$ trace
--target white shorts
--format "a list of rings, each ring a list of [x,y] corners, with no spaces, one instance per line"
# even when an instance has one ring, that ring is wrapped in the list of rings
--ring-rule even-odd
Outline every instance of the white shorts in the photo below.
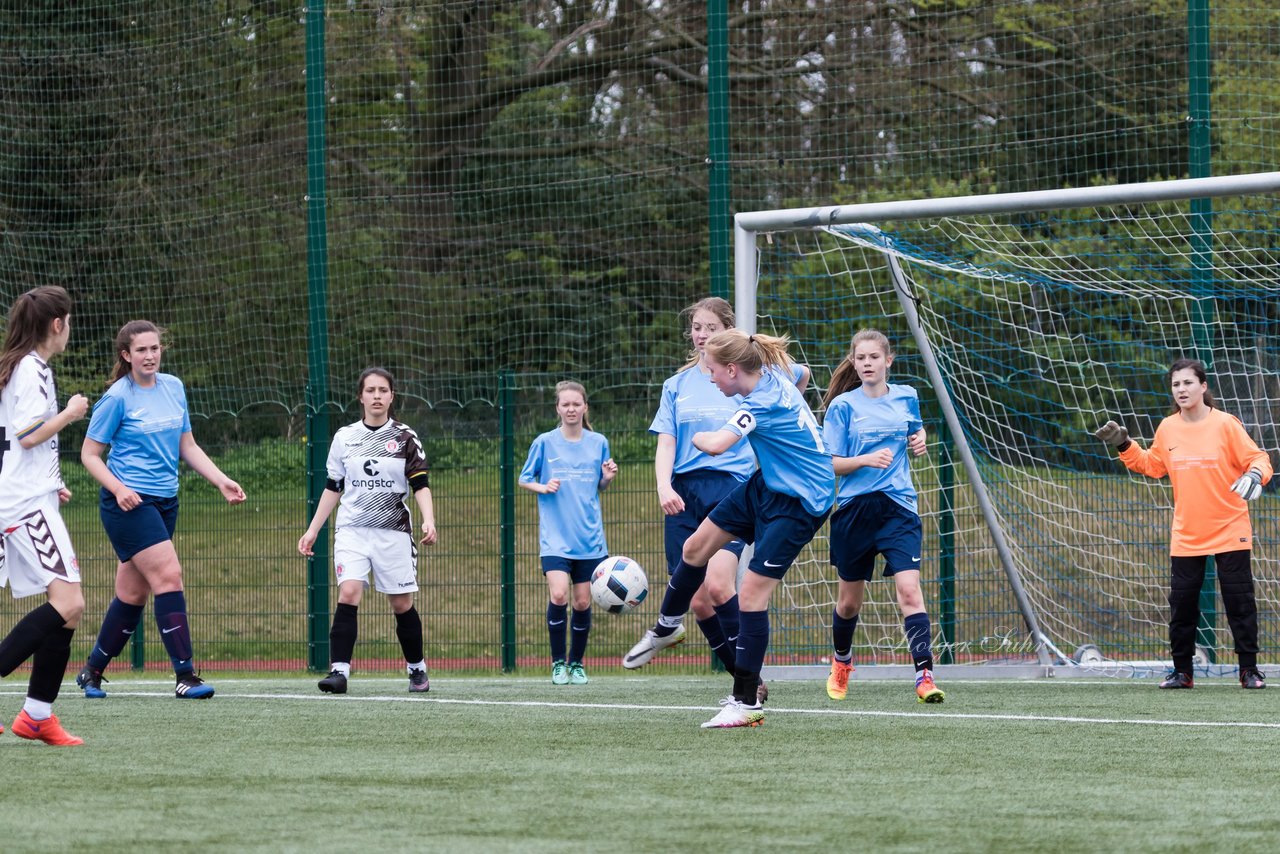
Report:
[[[412,593],[418,590],[417,577],[417,547],[410,535],[403,532],[377,528],[348,527],[339,529],[334,538],[334,565],[338,584],[351,580],[360,580],[368,587],[370,571],[372,571],[375,589],[386,594]]]
[[[75,584],[81,581],[78,564],[67,529],[60,513],[57,493],[50,493],[27,503],[22,509],[6,515],[0,535],[0,587],[8,584],[15,599],[44,593],[52,581],[60,580]]]

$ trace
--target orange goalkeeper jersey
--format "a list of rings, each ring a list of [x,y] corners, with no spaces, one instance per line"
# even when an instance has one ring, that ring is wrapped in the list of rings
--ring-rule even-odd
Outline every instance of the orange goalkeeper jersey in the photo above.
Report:
[[[1144,450],[1134,441],[1120,455],[1121,461],[1131,470],[1155,478],[1169,475],[1174,497],[1174,512],[1171,530],[1171,555],[1176,556],[1198,556],[1252,548],[1252,529],[1246,502],[1230,490],[1232,485],[1250,467],[1260,470],[1264,484],[1270,480],[1273,470],[1267,453],[1259,449],[1236,417],[1211,408],[1206,418],[1196,422],[1187,422],[1179,413],[1166,417],[1158,427],[1150,449]]]

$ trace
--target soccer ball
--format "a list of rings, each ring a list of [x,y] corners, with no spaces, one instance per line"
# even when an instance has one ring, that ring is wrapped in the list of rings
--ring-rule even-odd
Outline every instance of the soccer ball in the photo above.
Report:
[[[621,556],[612,556],[602,561],[593,571],[591,579],[591,592],[593,601],[600,607],[615,615],[630,612],[642,603],[648,594],[648,582],[643,568],[632,559]]]

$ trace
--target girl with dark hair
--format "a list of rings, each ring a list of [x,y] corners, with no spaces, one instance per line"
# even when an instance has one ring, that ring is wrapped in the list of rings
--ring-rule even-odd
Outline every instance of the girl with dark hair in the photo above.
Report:
[[[372,573],[375,588],[386,595],[395,617],[397,635],[406,663],[410,692],[426,692],[430,689],[421,617],[415,607],[414,594],[417,590],[417,555],[406,498],[411,491],[421,516],[421,545],[433,545],[438,541],[425,452],[416,433],[407,425],[390,417],[395,396],[393,376],[383,368],[367,368],[358,379],[358,400],[362,408],[362,419],[337,431],[332,441],[327,463],[328,480],[309,526],[298,542],[299,553],[312,556],[314,544],[335,506],[338,510],[334,540],[334,564],[339,594],[330,631],[331,671],[317,685],[323,693],[346,694],[358,628],[358,609]]]
[[[1149,450],[1130,439],[1127,429],[1111,420],[1097,430],[1095,436],[1118,450],[1120,459],[1129,470],[1154,478],[1170,477],[1174,506],[1171,534],[1170,614],[1169,633],[1174,668],[1159,686],[1165,689],[1192,689],[1196,631],[1200,615],[1199,600],[1209,554],[1213,555],[1223,602],[1235,644],[1241,686],[1246,689],[1265,689],[1264,675],[1257,669],[1258,619],[1251,565],[1252,531],[1247,502],[1256,499],[1274,472],[1267,453],[1259,449],[1237,418],[1218,409],[1209,390],[1205,367],[1194,359],[1179,359],[1170,366],[1168,380],[1174,404],[1172,413],[1160,422]]]
[[[70,655],[70,643],[84,609],[78,562],[58,507],[72,498],[60,473],[58,432],[88,412],[87,398],[76,393],[59,412],[51,358],[65,351],[69,339],[71,299],[62,287],[45,285],[22,294],[11,307],[0,357],[0,585],[8,584],[15,599],[43,593],[47,601],[21,618],[0,643],[0,676],[7,676],[29,658],[33,662],[24,706],[10,728],[20,737],[59,746],[81,745],[83,740],[66,732],[52,711]]]
[[[115,337],[116,358],[106,392],[95,405],[81,453],[81,462],[100,485],[99,515],[119,561],[115,578],[115,596],[109,605],[96,642],[76,681],[88,698],[103,698],[103,670],[123,649],[136,628],[148,597],[153,594],[155,619],[176,674],[175,697],[182,699],[212,698],[215,689],[196,674],[180,561],[173,542],[178,513],[179,459],[215,486],[230,505],[245,501],[244,489],[221,471],[194,439],[184,385],[177,376],[161,372],[162,331],[148,320],[126,322]]]

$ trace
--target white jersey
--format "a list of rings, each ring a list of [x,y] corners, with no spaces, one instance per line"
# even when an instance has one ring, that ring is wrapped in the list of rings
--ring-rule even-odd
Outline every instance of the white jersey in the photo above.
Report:
[[[48,440],[28,449],[21,447],[20,439],[35,431],[59,412],[53,370],[33,351],[21,359],[0,395],[0,506],[0,515],[6,515],[11,510],[25,507],[34,500],[64,487],[60,471],[58,438],[56,434]]]
[[[404,424],[393,419],[378,428],[370,428],[361,421],[340,428],[334,436],[327,462],[327,476],[339,486],[342,495],[336,518],[336,528],[353,527],[380,528],[410,533],[411,517],[406,502],[411,479],[425,478],[427,467],[424,451],[415,432]]]

